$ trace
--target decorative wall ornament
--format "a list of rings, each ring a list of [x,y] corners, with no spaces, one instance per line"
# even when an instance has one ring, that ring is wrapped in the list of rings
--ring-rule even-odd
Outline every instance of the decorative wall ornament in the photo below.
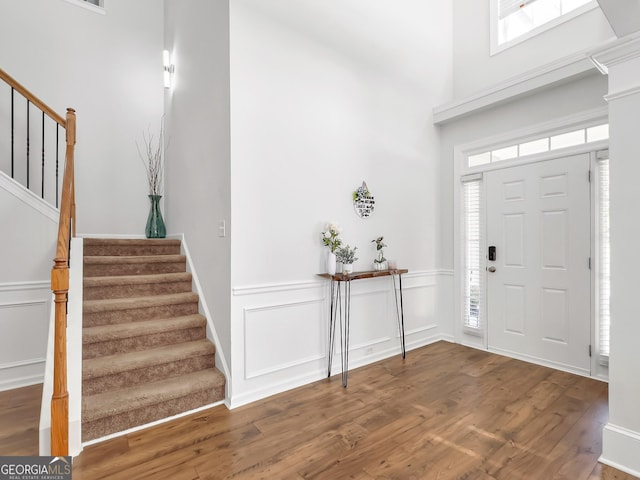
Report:
[[[372,213],[374,209],[375,203],[374,197],[369,190],[364,180],[361,185],[357,190],[353,192],[353,199],[355,211],[358,216],[362,218],[368,218]]]

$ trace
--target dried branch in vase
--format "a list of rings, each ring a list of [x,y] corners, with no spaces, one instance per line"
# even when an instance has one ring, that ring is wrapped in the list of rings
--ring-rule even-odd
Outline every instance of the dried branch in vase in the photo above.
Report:
[[[142,135],[144,144],[144,152],[136,140],[136,145],[139,156],[145,169],[149,185],[149,195],[162,195],[163,181],[163,156],[165,148],[165,134],[164,121],[161,121],[159,134],[157,138],[148,130],[145,134],[144,130]]]

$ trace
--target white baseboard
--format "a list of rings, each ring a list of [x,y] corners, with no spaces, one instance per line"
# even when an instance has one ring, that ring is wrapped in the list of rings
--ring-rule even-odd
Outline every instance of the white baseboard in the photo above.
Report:
[[[44,373],[40,373],[38,374],[23,376],[14,376],[7,380],[0,382],[0,391],[12,390],[25,387],[43,383],[44,379]],[[39,364],[38,368],[44,372],[44,360]]]
[[[604,427],[603,434],[603,452],[599,460],[602,463],[634,476],[640,478],[640,433],[609,423]]]
[[[509,350],[496,348],[490,346],[486,351],[497,354],[539,365],[574,374],[586,377],[593,378],[588,369],[583,369],[557,362],[550,361],[545,359]]]

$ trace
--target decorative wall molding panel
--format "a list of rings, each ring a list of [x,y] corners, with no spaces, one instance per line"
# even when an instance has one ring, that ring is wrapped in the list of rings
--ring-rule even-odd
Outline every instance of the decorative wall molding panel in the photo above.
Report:
[[[0,391],[22,387],[43,382],[51,293],[49,281],[21,282],[0,284],[0,330],[2,334],[0,338]],[[15,342],[16,338],[29,339],[23,342]]]
[[[299,366],[315,362],[324,358],[326,353],[326,345],[321,327],[323,322],[320,316],[323,298],[266,305],[258,307],[249,307],[244,309],[244,381],[286,370]],[[282,343],[282,348],[275,348],[264,340],[277,337]]]

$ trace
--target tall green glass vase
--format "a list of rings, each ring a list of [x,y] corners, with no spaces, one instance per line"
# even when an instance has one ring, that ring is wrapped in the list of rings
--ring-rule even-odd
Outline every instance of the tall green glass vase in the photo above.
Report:
[[[148,195],[151,203],[148,217],[146,225],[145,232],[147,238],[166,238],[166,228],[162,216],[159,203],[162,196],[160,195]]]

